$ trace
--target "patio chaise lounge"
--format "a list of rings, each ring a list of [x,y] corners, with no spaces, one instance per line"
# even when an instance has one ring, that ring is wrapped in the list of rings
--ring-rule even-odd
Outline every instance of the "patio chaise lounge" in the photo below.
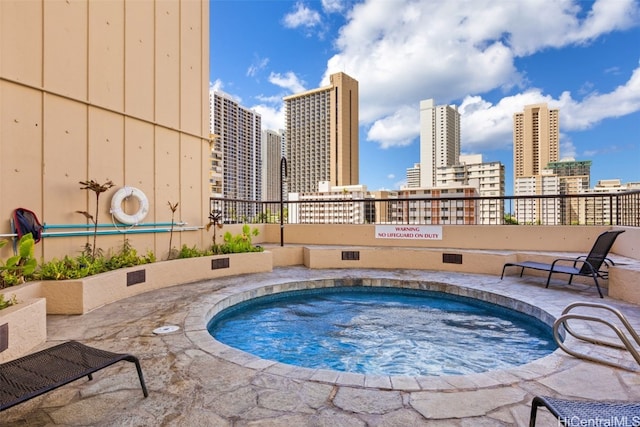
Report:
[[[148,395],[141,368],[137,358],[127,354],[114,353],[90,347],[75,341],[69,341],[11,361],[0,364],[0,411],[4,410],[23,402],[53,390],[85,376],[91,380],[94,373],[120,361],[128,361],[135,364],[144,396]]]
[[[640,402],[612,402],[590,401],[582,401],[559,399],[543,396],[535,396],[532,402],[529,427],[534,427],[536,423],[537,408],[543,406],[547,408],[557,419],[560,425],[567,426],[598,426],[603,425],[612,426],[616,425],[623,426],[637,426],[640,422]]]
[[[502,272],[501,279],[503,278],[506,268],[512,266],[521,267],[520,276],[521,278],[525,268],[545,271],[549,272],[546,283],[548,289],[552,273],[561,273],[570,275],[568,284],[571,284],[574,275],[579,276],[585,276],[593,278],[599,294],[602,299],[603,295],[598,280],[599,277],[604,279],[608,278],[608,270],[601,270],[603,264],[607,266],[615,264],[607,256],[618,235],[624,232],[624,230],[610,230],[599,235],[588,255],[575,258],[559,258],[555,260],[550,264],[531,261],[513,262],[504,264]]]

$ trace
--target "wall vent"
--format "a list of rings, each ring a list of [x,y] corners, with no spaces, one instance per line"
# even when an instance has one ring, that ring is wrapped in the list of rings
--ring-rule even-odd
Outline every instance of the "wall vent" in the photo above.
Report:
[[[2,325],[0,325],[0,352],[2,352],[8,349],[9,326],[9,325],[6,323]]]
[[[462,264],[462,254],[453,254],[443,253],[442,256],[442,262],[445,263],[458,264]]]
[[[146,271],[147,270],[143,269],[141,270],[133,271],[127,273],[127,286],[131,286],[136,284],[143,283],[146,281]]]
[[[360,255],[359,251],[342,251],[342,260],[359,260],[360,258],[359,254]]]
[[[212,259],[211,262],[211,269],[214,270],[218,269],[229,268],[230,264],[229,262],[229,258],[228,257],[226,258],[222,258]]]

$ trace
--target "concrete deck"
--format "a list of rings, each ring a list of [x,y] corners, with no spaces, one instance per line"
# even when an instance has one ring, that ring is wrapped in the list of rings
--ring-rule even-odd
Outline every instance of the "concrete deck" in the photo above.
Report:
[[[131,353],[140,358],[150,395],[144,399],[133,364],[121,363],[96,373],[92,382],[83,379],[0,413],[0,426],[330,426],[527,426],[532,396],[540,394],[580,399],[640,401],[640,375],[636,372],[578,359],[558,350],[551,355],[520,367],[464,376],[422,377],[381,377],[299,368],[259,359],[216,342],[206,334],[206,323],[211,317],[212,307],[227,296],[269,285],[279,285],[294,281],[341,278],[382,278],[439,282],[485,291],[524,301],[557,317],[566,305],[577,300],[609,304],[622,311],[634,327],[640,330],[640,311],[638,306],[608,298],[600,299],[594,288],[579,284],[567,286],[559,279],[553,279],[550,289],[544,289],[544,279],[532,276],[500,278],[496,276],[412,270],[314,270],[301,267],[276,268],[273,272],[224,278],[172,287],[128,298],[79,316],[48,316],[48,346],[71,339],[111,351]],[[636,369],[632,356],[613,349],[598,348],[568,339],[566,345]],[[613,337],[612,332],[595,325],[578,324],[576,330]],[[538,426],[558,426],[556,420],[542,409],[538,417]],[[181,330],[168,334],[154,334],[152,330],[165,325],[178,325]]]

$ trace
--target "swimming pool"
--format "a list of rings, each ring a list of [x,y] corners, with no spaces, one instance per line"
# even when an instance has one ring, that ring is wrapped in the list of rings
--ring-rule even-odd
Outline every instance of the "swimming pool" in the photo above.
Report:
[[[261,358],[303,367],[367,374],[415,376],[460,375],[517,366],[548,355],[556,349],[549,326],[536,317],[481,300],[440,292],[391,286],[332,286],[319,289],[301,289],[249,299],[222,310],[207,325],[208,332],[218,341]]]

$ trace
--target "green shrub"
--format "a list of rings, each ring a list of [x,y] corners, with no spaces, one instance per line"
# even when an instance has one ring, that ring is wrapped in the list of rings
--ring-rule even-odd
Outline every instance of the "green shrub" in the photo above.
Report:
[[[30,232],[21,237],[17,244],[17,254],[7,259],[5,263],[0,262],[0,288],[3,288],[16,285],[23,283],[33,275],[37,267],[37,260],[34,258],[35,242]],[[0,247],[6,245],[6,240],[1,242]]]
[[[185,258],[192,258],[197,257],[208,256],[213,254],[212,250],[208,249],[203,250],[199,249],[194,246],[190,247],[183,245],[176,258],[184,259]]]
[[[262,252],[264,249],[260,246],[254,246],[252,243],[252,236],[256,236],[260,233],[257,228],[250,229],[249,225],[245,224],[242,229],[242,232],[236,235],[232,235],[230,232],[226,232],[224,236],[224,243],[220,245],[214,245],[213,250],[215,254],[243,253],[248,252]]]
[[[18,303],[17,299],[15,295],[11,298],[9,300],[5,300],[4,294],[0,294],[0,310],[7,308]]]
[[[106,260],[105,264],[107,271],[151,263],[156,261],[155,255],[150,251],[144,256],[139,256],[135,248],[132,247],[128,240],[125,240],[122,249],[118,252],[112,255]]]
[[[105,256],[101,255],[94,258],[93,254],[85,252],[74,258],[66,256],[62,259],[54,259],[41,265],[37,271],[35,277],[42,280],[57,280],[78,279],[109,271],[138,265],[151,263],[156,261],[155,255],[150,252],[143,256],[138,255],[136,250],[132,247],[128,241],[125,241],[122,248],[117,252],[109,256]]]

